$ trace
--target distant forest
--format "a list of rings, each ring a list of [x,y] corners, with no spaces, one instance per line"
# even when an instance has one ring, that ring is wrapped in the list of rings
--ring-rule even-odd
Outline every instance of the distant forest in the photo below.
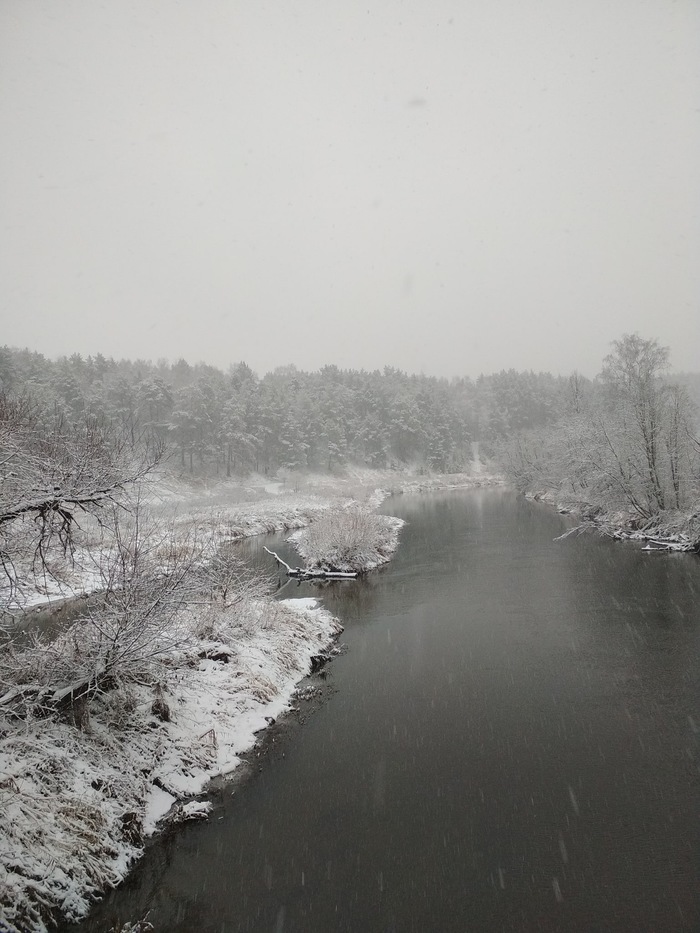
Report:
[[[28,400],[33,407],[35,423],[54,431],[57,421],[72,426],[93,418],[113,425],[135,437],[150,433],[168,446],[172,465],[190,473],[225,476],[255,470],[259,472],[329,470],[350,462],[385,469],[409,464],[441,471],[460,471],[471,459],[471,442],[478,439],[486,456],[498,451],[510,437],[555,425],[580,409],[582,398],[596,393],[596,382],[575,374],[570,377],[510,370],[478,377],[447,380],[386,368],[382,371],[344,370],[331,365],[310,373],[288,365],[260,377],[242,362],[225,371],[203,363],[109,359],[99,355],[84,358],[78,354],[53,360],[31,350],[0,348],[0,393]],[[700,374],[679,377],[692,397],[700,400]]]

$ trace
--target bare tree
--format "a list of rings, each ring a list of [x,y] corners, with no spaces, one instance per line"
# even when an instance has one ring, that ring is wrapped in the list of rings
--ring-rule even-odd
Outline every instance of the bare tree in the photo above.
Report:
[[[103,524],[103,542],[91,555],[100,580],[100,592],[87,603],[82,615],[56,639],[36,637],[28,644],[7,644],[0,654],[0,710],[9,704],[19,711],[29,703],[34,713],[50,714],[64,708],[79,728],[89,728],[89,704],[92,697],[121,683],[137,680],[157,684],[159,661],[192,638],[194,616],[212,604],[212,581],[219,580],[218,572],[208,569],[216,547],[212,539],[200,536],[194,523],[189,529],[151,522],[146,509],[137,497],[130,512],[113,505]],[[229,592],[235,589],[232,563],[226,582]],[[235,595],[228,593],[229,604],[235,603]]]
[[[49,416],[27,397],[13,397],[0,392],[0,565],[11,587],[16,579],[15,562],[20,556],[29,556],[35,569],[46,572],[48,550],[56,546],[66,555],[72,555],[80,515],[90,515],[100,521],[104,507],[123,501],[127,490],[153,469],[163,454],[162,444],[143,438],[135,439],[102,420],[88,416],[76,424],[70,424],[58,413]]]
[[[578,391],[574,376],[568,386],[570,400],[560,422],[539,432],[520,432],[506,442],[500,455],[506,468],[521,490],[554,492],[563,499],[570,497],[577,505],[588,504],[594,511],[629,511],[642,527],[658,521],[658,516],[670,510],[689,510],[698,494],[697,455],[692,436],[693,408],[685,390],[663,378],[668,365],[668,351],[653,340],[645,340],[636,335],[625,335],[613,344],[613,352],[605,358],[598,388],[584,395]]]
[[[199,570],[198,575],[202,592],[207,594],[213,603],[226,610],[233,609],[245,601],[258,598],[269,593],[272,588],[272,578],[243,561],[231,545],[223,543]]]
[[[605,358],[601,375],[610,392],[617,414],[626,420],[623,435],[630,440],[629,458],[631,470],[638,469],[651,515],[666,508],[666,491],[663,484],[661,459],[663,447],[662,432],[668,386],[660,378],[668,368],[669,350],[660,346],[656,340],[644,340],[636,334],[625,334],[620,341],[613,341],[614,352]]]

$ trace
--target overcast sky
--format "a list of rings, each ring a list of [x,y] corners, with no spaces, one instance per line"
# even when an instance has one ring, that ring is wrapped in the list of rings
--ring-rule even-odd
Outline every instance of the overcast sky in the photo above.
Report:
[[[203,360],[223,367],[243,359],[260,373],[289,362],[310,370],[328,363],[355,368],[395,367],[435,375],[472,375],[507,368],[596,373],[612,339],[633,330],[670,346],[675,370],[700,370],[700,3],[693,0],[227,0],[0,0],[0,344],[29,347],[50,355],[103,352],[106,356]]]

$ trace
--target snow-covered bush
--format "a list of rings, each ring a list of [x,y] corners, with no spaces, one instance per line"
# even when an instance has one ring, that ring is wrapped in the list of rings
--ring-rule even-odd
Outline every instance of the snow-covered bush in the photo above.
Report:
[[[20,644],[8,640],[0,652],[0,711],[11,708],[17,716],[59,714],[82,730],[90,730],[90,708],[97,695],[137,681],[157,685],[160,677],[157,661],[206,634],[207,625],[212,632],[223,612],[233,619],[251,601],[269,592],[269,583],[262,575],[248,568],[230,548],[218,546],[213,537],[199,535],[199,529],[154,523],[139,504],[130,514],[114,510],[100,548],[91,556],[100,593],[85,603],[84,610],[69,628],[54,637],[25,636]]]
[[[352,509],[330,511],[320,517],[307,528],[295,533],[290,539],[309,568],[348,572],[361,572],[373,569],[390,560],[397,547],[399,530],[403,524],[402,520],[389,516],[379,515],[362,508],[357,507]]]

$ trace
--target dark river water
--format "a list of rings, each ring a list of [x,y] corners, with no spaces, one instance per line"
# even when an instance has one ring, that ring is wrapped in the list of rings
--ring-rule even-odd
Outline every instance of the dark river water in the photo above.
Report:
[[[583,536],[553,541],[566,527],[561,517],[502,488],[394,498],[383,509],[407,519],[395,561],[365,581],[338,584],[322,590],[325,605],[342,619],[347,650],[330,664],[328,700],[282,738],[247,785],[221,791],[210,822],[190,825],[151,847],[130,881],[78,929],[105,932],[113,922],[148,916],[158,933],[264,931],[271,933],[536,931],[658,933],[700,930],[700,561],[688,555],[643,554],[636,546]]]

